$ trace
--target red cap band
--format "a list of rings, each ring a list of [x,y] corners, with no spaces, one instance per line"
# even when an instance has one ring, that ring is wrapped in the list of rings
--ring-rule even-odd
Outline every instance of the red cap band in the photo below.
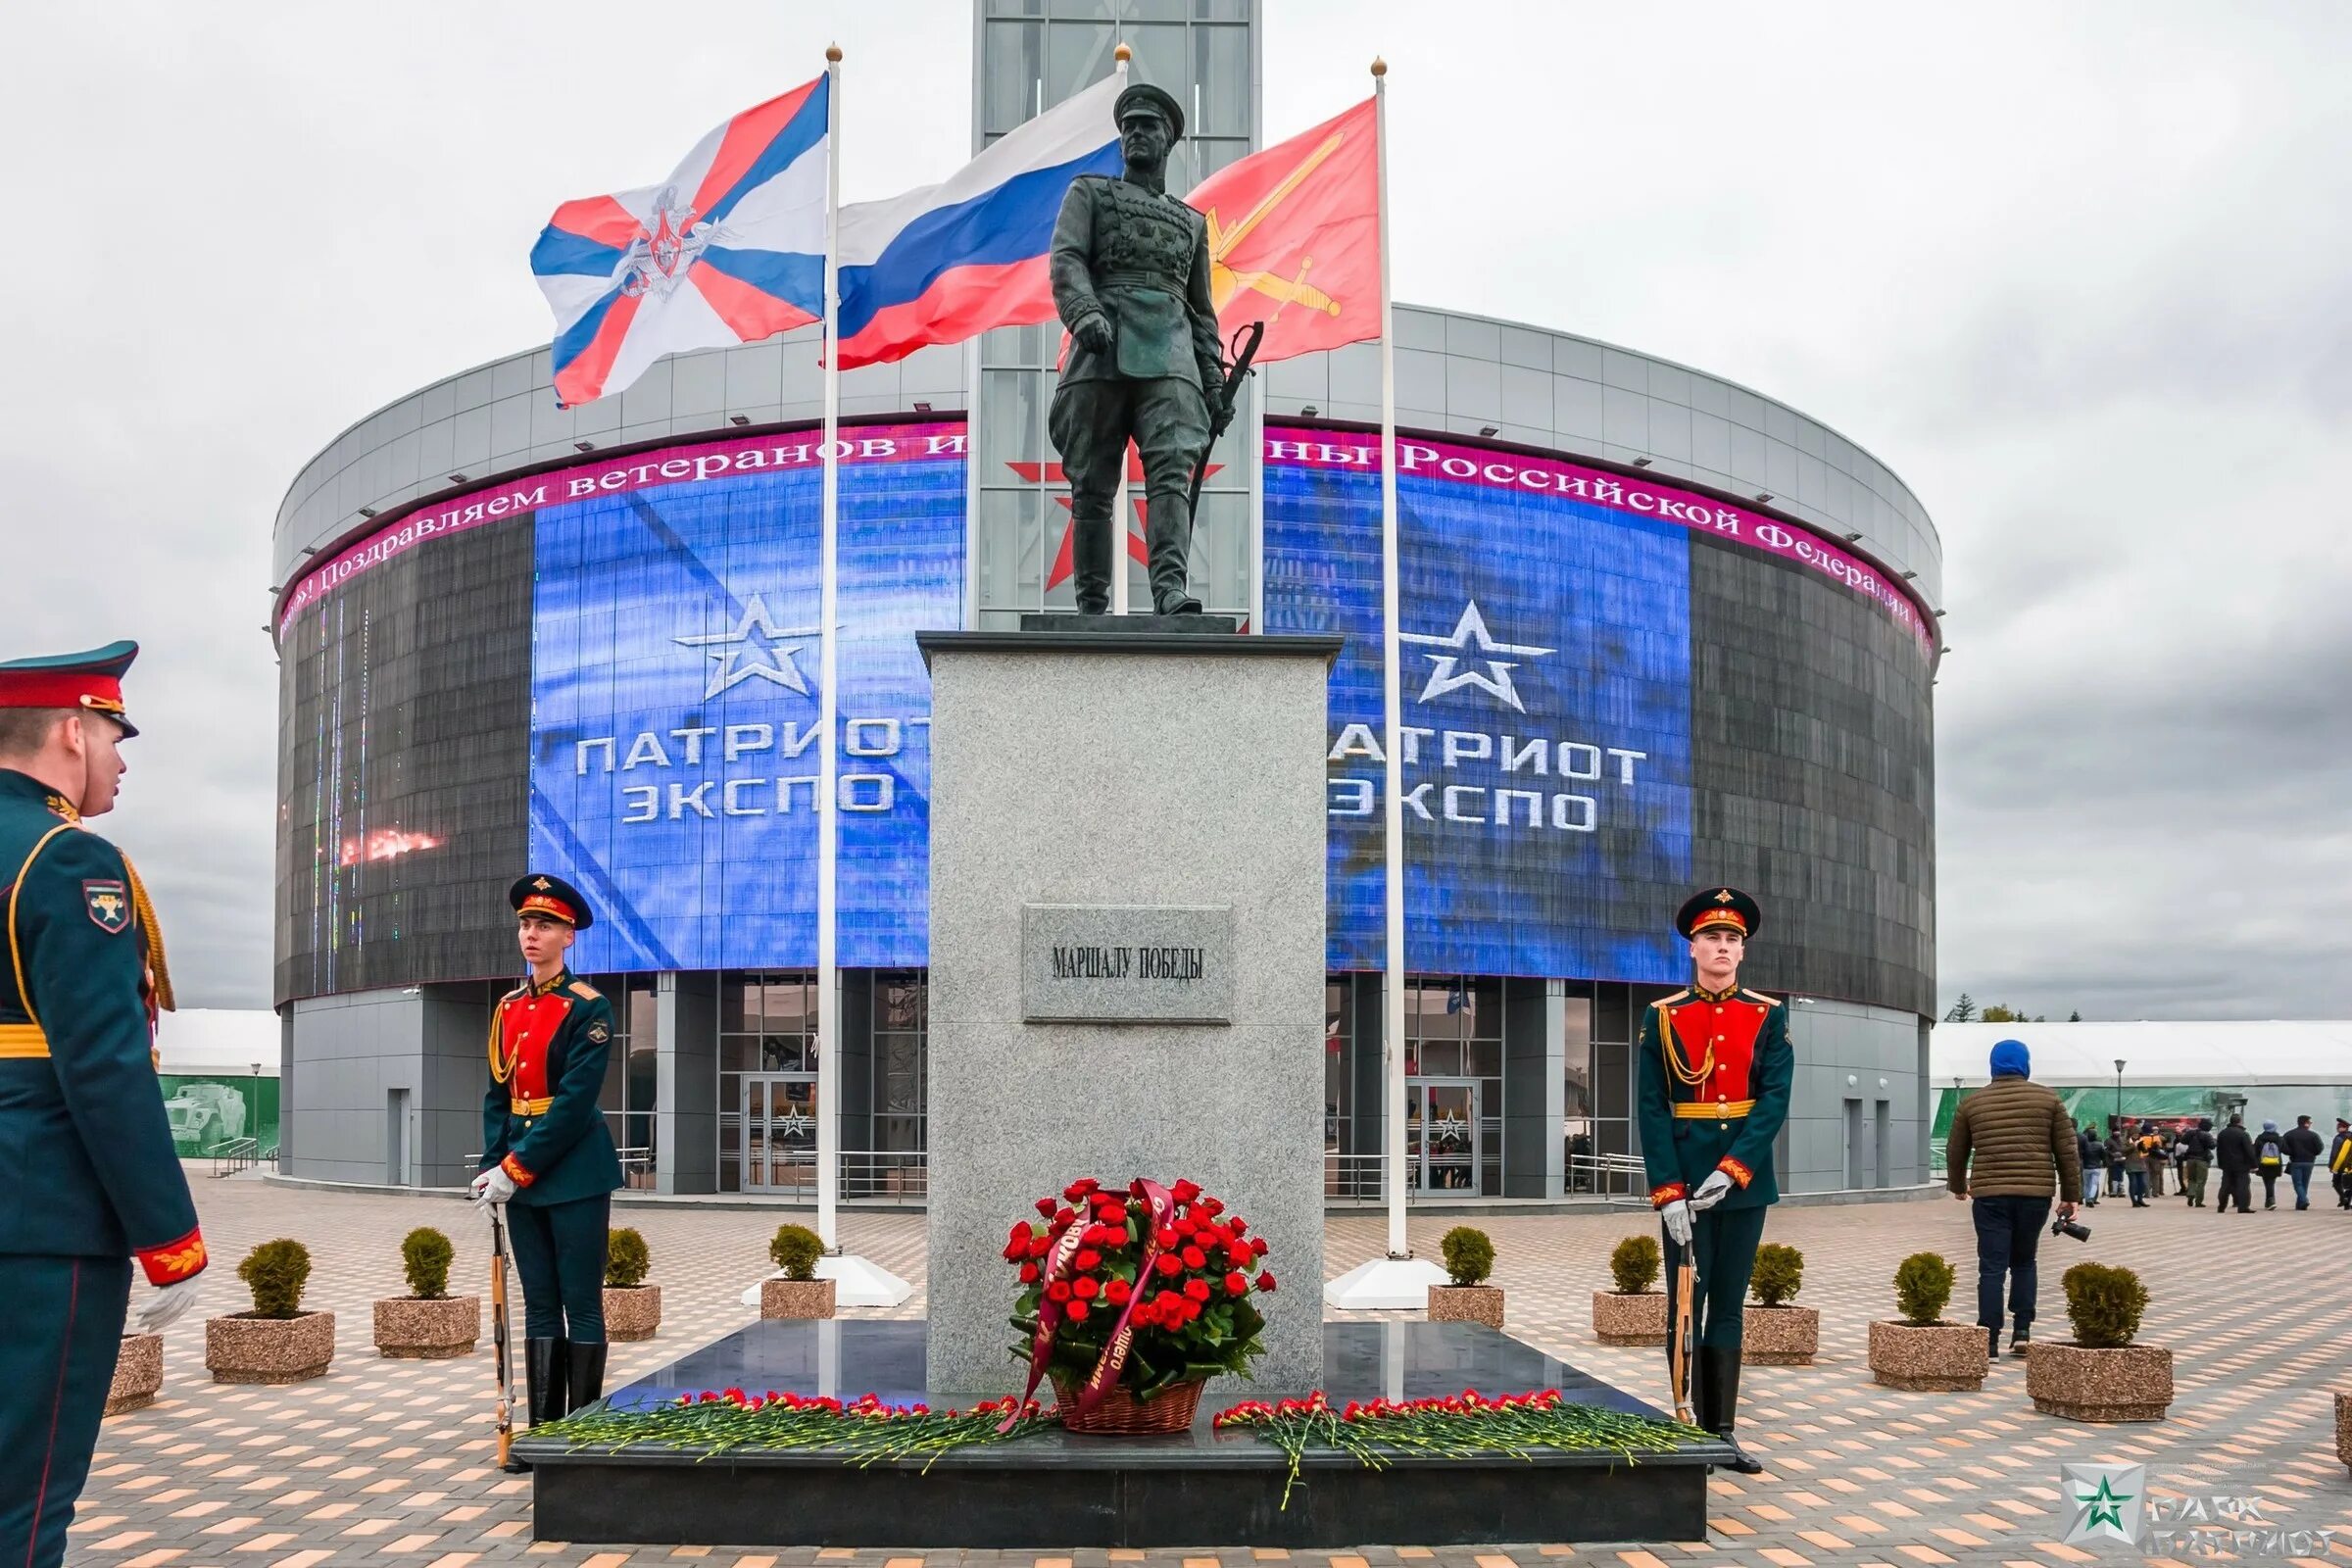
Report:
[[[545,914],[570,925],[577,925],[576,912],[568,904],[546,894],[534,894],[525,898],[518,906],[518,914]]]
[[[115,714],[123,710],[120,677],[89,672],[32,670],[24,671],[0,671],[0,709],[87,709]]]

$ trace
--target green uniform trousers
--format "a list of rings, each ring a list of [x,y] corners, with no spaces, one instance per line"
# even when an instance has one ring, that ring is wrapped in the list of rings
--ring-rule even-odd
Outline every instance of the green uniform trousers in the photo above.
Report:
[[[129,1259],[121,1257],[0,1254],[0,1384],[8,1391],[0,1400],[0,1563],[12,1568],[55,1568],[65,1560],[68,1526],[89,1470],[125,1321],[131,1275]]]
[[[567,1340],[573,1344],[596,1345],[607,1341],[602,1297],[609,1249],[610,1193],[545,1206],[512,1201],[505,1205],[511,1248],[524,1296],[525,1339]]]
[[[1699,1287],[1693,1308],[1697,1344],[1737,1349],[1742,1341],[1744,1299],[1768,1208],[1759,1206],[1736,1209],[1713,1208],[1695,1215],[1691,1250]],[[1677,1307],[1679,1266],[1683,1250],[1662,1230],[1670,1340]]]
[[[1079,609],[1097,613],[1107,605],[1114,563],[1123,560],[1111,514],[1117,488],[1126,471],[1126,448],[1134,440],[1145,480],[1150,577],[1154,597],[1186,589],[1193,526],[1189,496],[1193,476],[1211,445],[1208,406],[1202,391],[1188,380],[1170,376],[1137,380],[1094,380],[1063,384],[1055,390],[1049,412],[1049,431],[1072,487],[1072,564]]]

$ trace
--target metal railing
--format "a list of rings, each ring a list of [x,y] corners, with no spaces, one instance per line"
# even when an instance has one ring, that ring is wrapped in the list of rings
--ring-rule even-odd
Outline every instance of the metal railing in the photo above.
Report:
[[[919,1200],[927,1195],[927,1155],[921,1151],[843,1151],[839,1152],[839,1196],[845,1200]],[[745,1177],[765,1174],[767,1181],[745,1181],[746,1192],[772,1195],[814,1196],[817,1183],[817,1154],[813,1149],[772,1149],[762,1153],[735,1156]]]
[[[213,1177],[222,1177],[235,1175],[251,1168],[261,1161],[262,1153],[258,1139],[247,1137],[228,1141],[216,1146],[211,1152]]]

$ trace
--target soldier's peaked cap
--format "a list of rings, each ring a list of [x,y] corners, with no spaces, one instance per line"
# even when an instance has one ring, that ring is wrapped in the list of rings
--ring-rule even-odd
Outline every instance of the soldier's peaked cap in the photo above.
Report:
[[[1141,106],[1155,110],[1166,119],[1175,137],[1182,138],[1185,127],[1185,119],[1182,107],[1171,94],[1152,84],[1134,81],[1118,95],[1114,105],[1114,124],[1123,122],[1130,109]]]
[[[125,639],[86,653],[26,658],[0,662],[0,709],[66,709],[102,713],[118,722],[126,738],[140,733],[125,716],[121,680],[138,654],[138,644]]]
[[[530,873],[514,882],[510,891],[510,904],[518,915],[538,915],[562,921],[578,930],[585,930],[593,924],[593,910],[582,895],[563,878],[544,873]]]
[[[1745,937],[1753,937],[1761,926],[1761,909],[1755,899],[1740,890],[1723,885],[1702,890],[1685,902],[1675,917],[1675,930],[1686,939],[1693,938],[1704,930],[1720,927],[1736,930]]]

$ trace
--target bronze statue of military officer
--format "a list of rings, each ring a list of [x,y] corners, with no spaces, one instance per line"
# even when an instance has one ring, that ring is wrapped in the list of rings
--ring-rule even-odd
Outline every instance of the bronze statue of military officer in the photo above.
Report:
[[[1049,266],[1057,312],[1071,338],[1050,412],[1049,429],[1072,491],[1074,575],[1080,612],[1104,613],[1117,551],[1111,514],[1131,438],[1141,459],[1148,504],[1149,571],[1154,612],[1163,615],[1200,612],[1186,588],[1193,522],[1190,487],[1214,436],[1229,422],[1204,218],[1164,188],[1166,158],[1185,125],[1180,105],[1162,89],[1139,82],[1121,92],[1114,107],[1125,170],[1121,177],[1082,176],[1073,181],[1059,212]]]

